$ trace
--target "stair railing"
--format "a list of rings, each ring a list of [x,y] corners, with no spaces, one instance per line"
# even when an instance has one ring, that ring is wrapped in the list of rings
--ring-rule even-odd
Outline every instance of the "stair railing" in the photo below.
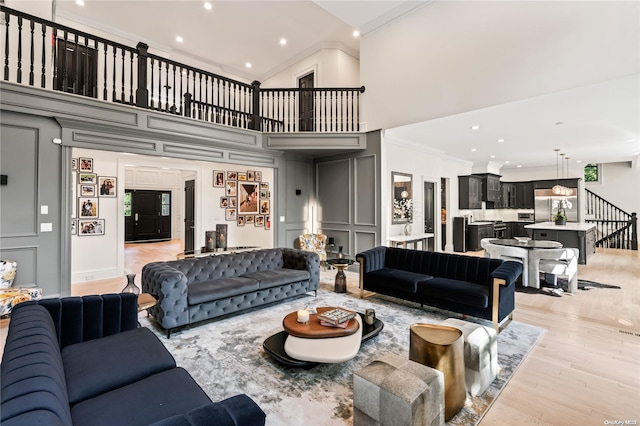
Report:
[[[596,224],[596,247],[600,247],[624,249],[638,250],[637,237],[637,213],[628,213],[590,190],[586,188],[586,214],[588,217],[584,222]]]

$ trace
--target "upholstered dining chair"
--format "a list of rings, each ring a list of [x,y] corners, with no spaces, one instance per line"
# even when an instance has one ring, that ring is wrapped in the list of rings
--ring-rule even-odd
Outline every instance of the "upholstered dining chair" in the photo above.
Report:
[[[552,284],[557,287],[557,276],[567,277],[568,282],[568,289],[569,293],[576,293],[578,285],[578,264],[579,250],[575,248],[560,248],[558,249],[552,249],[534,250],[529,254],[537,264],[537,273],[543,272],[552,275]]]
[[[324,234],[301,234],[299,237],[299,245],[301,250],[309,251],[317,253],[320,257],[320,261],[326,271],[326,265],[327,255],[326,248],[327,236]]]

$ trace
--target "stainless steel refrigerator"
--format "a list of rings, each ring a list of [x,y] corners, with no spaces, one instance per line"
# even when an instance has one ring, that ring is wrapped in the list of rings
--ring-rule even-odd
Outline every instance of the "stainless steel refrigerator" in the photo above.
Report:
[[[551,189],[536,189],[534,192],[535,197],[534,212],[534,219],[536,223],[553,221],[552,217],[558,212],[558,206],[563,206],[568,222],[578,222],[578,188],[567,188],[571,191],[570,195],[553,195]]]

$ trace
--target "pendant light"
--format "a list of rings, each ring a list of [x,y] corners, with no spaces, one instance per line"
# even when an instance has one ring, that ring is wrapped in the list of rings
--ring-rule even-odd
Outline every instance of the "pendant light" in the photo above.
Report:
[[[556,153],[556,185],[552,187],[551,191],[553,195],[565,195],[568,191],[568,189],[563,186],[559,184],[559,154],[560,148],[553,149]]]

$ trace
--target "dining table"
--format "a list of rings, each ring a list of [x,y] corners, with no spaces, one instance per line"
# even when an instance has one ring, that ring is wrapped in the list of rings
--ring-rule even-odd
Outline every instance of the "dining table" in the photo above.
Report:
[[[539,264],[540,258],[536,251],[562,248],[563,244],[557,241],[545,240],[517,239],[487,239],[485,246],[485,256],[507,259],[520,259],[523,264],[522,285],[526,287],[540,288],[540,277]],[[493,248],[489,244],[494,246]]]

